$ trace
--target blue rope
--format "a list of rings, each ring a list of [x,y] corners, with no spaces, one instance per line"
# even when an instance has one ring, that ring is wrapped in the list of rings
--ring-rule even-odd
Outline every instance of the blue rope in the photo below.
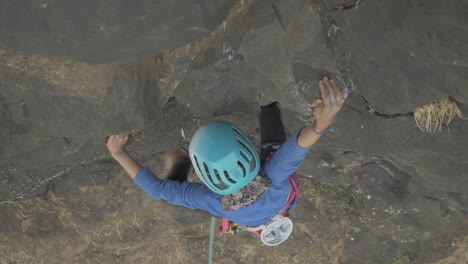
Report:
[[[215,232],[216,218],[212,216],[211,221],[210,237],[209,244],[209,256],[208,263],[211,264],[212,264],[213,256],[213,252],[214,240]]]

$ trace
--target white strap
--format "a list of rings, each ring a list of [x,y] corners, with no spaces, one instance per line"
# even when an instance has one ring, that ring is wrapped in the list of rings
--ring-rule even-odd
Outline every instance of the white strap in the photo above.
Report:
[[[241,226],[245,229],[250,232],[254,232],[262,230],[263,230],[267,227],[265,225],[261,225],[256,227],[251,227]]]

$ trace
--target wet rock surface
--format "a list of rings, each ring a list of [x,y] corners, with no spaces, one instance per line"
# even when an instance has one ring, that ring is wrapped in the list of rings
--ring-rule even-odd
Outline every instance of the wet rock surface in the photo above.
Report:
[[[453,96],[466,115],[465,75],[466,35],[454,32],[455,28],[462,30],[468,23],[463,15],[464,3],[443,4],[436,1],[406,1],[349,3],[296,0],[292,1],[238,1],[236,5],[200,3],[205,19],[200,22],[208,32],[159,46],[160,42],[146,35],[148,28],[138,26],[138,35],[148,37],[143,45],[102,43],[94,50],[69,47],[66,51],[41,49],[41,45],[29,50],[20,45],[14,50],[0,50],[0,241],[1,263],[190,263],[204,263],[208,255],[209,215],[152,200],[136,187],[105,151],[105,136],[115,133],[132,134],[129,152],[163,178],[166,172],[159,152],[179,144],[181,127],[189,137],[206,121],[224,119],[237,125],[258,144],[259,140],[258,114],[260,105],[280,101],[285,125],[293,132],[311,121],[311,106],[318,94],[317,79],[325,74],[337,79],[349,96],[334,125],[335,130],[325,135],[313,148],[300,170],[302,198],[291,216],[295,226],[292,238],[278,248],[265,248],[252,236],[216,236],[215,263],[431,263],[446,258],[444,263],[465,263],[459,252],[467,249],[462,240],[467,235],[468,187],[467,163],[468,123],[458,117],[442,133],[426,134],[417,129],[412,115],[392,117],[376,115],[372,109],[387,113],[406,113],[441,96]],[[3,38],[0,46],[10,48],[9,42],[23,37],[19,26],[16,38]],[[106,11],[126,17],[121,3]],[[38,33],[34,39],[53,44],[48,34]],[[168,47],[173,48],[155,56],[142,56],[138,54],[157,53]],[[175,27],[175,38],[186,31]],[[455,262],[447,258],[457,249]],[[121,56],[135,60],[120,63]],[[218,10],[231,9],[228,17]],[[9,32],[19,25],[9,23]],[[111,62],[98,65],[83,62]],[[87,45],[96,45],[91,38]]]

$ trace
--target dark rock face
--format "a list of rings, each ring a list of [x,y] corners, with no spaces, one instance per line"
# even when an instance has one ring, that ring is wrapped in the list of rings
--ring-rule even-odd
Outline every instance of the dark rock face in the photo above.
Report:
[[[161,176],[165,174],[158,152],[179,144],[181,127],[190,138],[200,124],[217,118],[236,123],[255,143],[259,142],[258,114],[260,105],[276,101],[281,103],[284,124],[293,132],[310,122],[312,103],[319,95],[317,80],[326,73],[336,79],[349,96],[334,125],[336,131],[326,134],[314,147],[299,171],[303,180],[302,195],[298,206],[291,214],[296,227],[292,239],[274,251],[260,246],[258,240],[246,238],[223,239],[216,250],[223,261],[258,263],[262,261],[289,263],[430,263],[452,254],[456,241],[468,235],[466,220],[468,209],[467,141],[468,122],[454,118],[449,130],[436,134],[424,134],[417,128],[411,115],[393,117],[376,115],[368,110],[369,105],[384,113],[406,113],[440,96],[453,96],[466,114],[466,35],[453,33],[466,27],[466,4],[407,1],[362,1],[358,7],[335,1],[276,1],[240,1],[224,25],[214,29],[225,17],[220,10],[227,10],[230,2],[204,1],[183,6],[176,12],[192,12],[181,16],[188,21],[197,21],[213,34],[192,44],[129,63],[88,64],[77,61],[115,61],[124,58],[137,58],[148,50],[155,54],[161,48],[123,40],[120,45],[110,45],[111,36],[98,46],[91,37],[87,45],[96,45],[96,50],[74,46],[52,53],[39,44],[32,50],[19,46],[15,48],[32,53],[60,54],[72,60],[0,49],[0,199],[17,201],[22,197],[30,199],[15,206],[10,203],[1,204],[0,232],[25,243],[38,243],[37,236],[54,246],[56,241],[74,248],[64,250],[78,261],[125,263],[145,259],[168,261],[160,256],[175,249],[168,241],[188,250],[190,257],[179,255],[180,263],[205,262],[204,249],[207,232],[198,230],[208,215],[151,201],[118,168],[107,154],[104,143],[107,135],[117,133],[132,133],[129,152]],[[122,21],[130,21],[132,15],[142,10],[151,18],[149,6],[138,5],[128,12],[117,2],[104,12],[125,17]],[[139,248],[148,259],[124,250],[131,245]],[[174,37],[185,35],[188,23],[183,28],[174,27]],[[163,27],[164,16],[150,26]],[[156,4],[164,6],[181,5],[176,1]],[[171,42],[170,48],[190,40],[184,37],[182,42]],[[37,40],[46,41],[50,36],[38,34]],[[85,40],[66,34],[75,43]],[[62,262],[61,257],[51,253],[55,262]],[[48,209],[33,213],[36,205]],[[165,242],[153,243],[157,236]],[[48,220],[53,227],[42,226]],[[60,8],[51,3],[46,8]],[[14,41],[13,36],[0,41]],[[103,15],[110,21],[117,18]],[[51,212],[61,210],[58,216]]]
[[[387,2],[373,1],[352,12],[341,12],[336,17],[343,33],[349,41],[349,52],[351,53],[353,69],[357,76],[356,80],[362,88],[362,93],[371,103],[377,105],[381,111],[392,113],[406,113],[441,96],[451,96],[463,103],[468,103],[468,91],[464,85],[468,80],[468,58],[467,35],[460,32],[465,32],[468,19],[466,12],[468,5],[466,1],[453,1],[448,4],[435,1],[405,1]]]
[[[234,0],[208,1],[168,0],[158,1],[143,0],[129,1],[90,0],[80,1],[31,1],[1,1],[0,6],[0,47],[18,50],[31,54],[44,54],[68,57],[75,60],[93,63],[105,63],[140,58],[146,55],[150,55],[194,41],[206,35],[221,23],[234,3]]]

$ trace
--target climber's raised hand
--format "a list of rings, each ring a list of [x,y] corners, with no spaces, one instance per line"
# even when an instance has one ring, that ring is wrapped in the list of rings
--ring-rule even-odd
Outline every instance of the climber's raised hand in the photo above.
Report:
[[[313,114],[316,120],[314,124],[314,131],[321,132],[327,129],[332,123],[336,115],[340,110],[345,100],[345,98],[343,94],[334,81],[325,77],[319,81],[319,85],[321,93],[321,98],[316,100],[314,109]]]
[[[115,157],[116,156],[125,152],[125,146],[127,143],[129,136],[127,135],[110,135],[107,141],[107,147],[111,155]]]
[[[127,144],[129,136],[127,135],[110,135],[107,141],[107,147],[112,156],[124,169],[129,175],[133,180],[142,168],[142,166],[134,160],[128,153],[125,148],[126,143]]]

